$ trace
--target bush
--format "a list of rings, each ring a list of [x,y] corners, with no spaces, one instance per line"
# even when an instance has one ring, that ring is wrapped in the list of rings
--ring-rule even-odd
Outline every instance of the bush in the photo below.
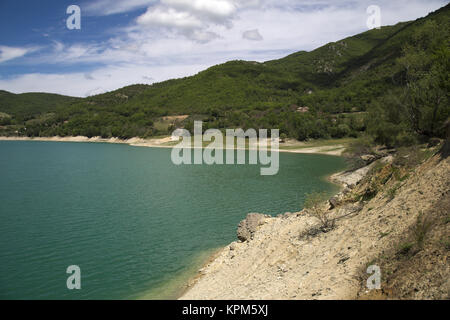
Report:
[[[4,126],[9,125],[11,125],[11,118],[7,117],[0,117],[0,125]]]
[[[417,219],[416,223],[414,227],[414,234],[417,245],[421,248],[422,247],[426,236],[432,226],[432,222],[429,218],[425,217],[424,217],[423,213],[420,213]]]
[[[407,243],[402,243],[399,247],[398,253],[404,255],[406,255],[411,252],[412,247],[413,249],[414,243],[410,242],[405,242]]]
[[[306,198],[304,206],[310,214],[317,218],[321,222],[321,227],[320,227],[323,232],[327,232],[335,227],[335,219],[331,218],[329,213],[325,207],[325,202],[327,195],[324,193],[313,192],[315,193],[308,194]]]
[[[394,199],[398,189],[399,189],[401,185],[398,182],[394,187],[390,188],[387,192],[389,202],[390,201]]]
[[[426,159],[426,153],[421,150],[419,146],[413,146],[411,147],[406,147],[400,148],[398,149],[398,153],[394,161],[394,165],[407,168],[413,168],[420,164],[422,161]]]
[[[348,163],[349,170],[356,170],[365,166],[366,162],[360,157],[367,154],[373,154],[373,143],[372,139],[368,136],[364,136],[352,142],[349,146],[346,151],[345,158],[347,165]]]

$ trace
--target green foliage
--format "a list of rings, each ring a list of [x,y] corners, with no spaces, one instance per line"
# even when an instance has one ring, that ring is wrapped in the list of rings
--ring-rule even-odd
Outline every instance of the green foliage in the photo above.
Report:
[[[418,146],[413,146],[409,147],[400,147],[398,150],[397,156],[394,161],[395,166],[403,167],[408,169],[414,168],[425,160],[430,156],[428,152],[423,150]]]
[[[389,235],[391,232],[380,232],[379,238],[381,239]]]
[[[363,160],[362,156],[367,155],[374,155],[374,149],[375,145],[371,136],[365,134],[349,143],[344,154],[345,160],[347,164],[348,170],[356,170],[365,166],[368,165],[367,161]]]
[[[450,250],[450,239],[443,239],[442,238],[441,243],[445,248],[446,250]]]
[[[326,193],[313,192],[313,193],[307,195],[304,205],[305,209],[312,215],[320,221],[321,225],[320,227],[323,232],[326,232],[334,228],[335,220],[331,218],[329,213],[324,206],[324,202],[326,198]]]
[[[413,242],[408,242],[400,244],[398,251],[398,253],[402,255],[406,255],[411,252],[412,248],[413,248],[414,244]]]
[[[314,209],[323,206],[323,202],[326,200],[327,196],[327,194],[323,192],[314,192],[310,194],[307,194],[305,201],[304,206],[306,209]]]
[[[298,52],[281,59],[263,63],[243,61],[232,61],[212,67],[194,76],[147,85],[133,85],[111,92],[82,99],[42,93],[13,94],[0,90],[0,111],[11,115],[11,119],[0,118],[0,134],[31,136],[71,136],[78,135],[129,138],[135,136],[144,137],[169,134],[176,126],[192,130],[194,120],[205,120],[204,129],[215,128],[279,128],[281,134],[300,140],[326,138],[359,137],[366,130],[377,142],[391,146],[412,145],[426,137],[444,137],[443,122],[450,116],[448,96],[449,89],[449,4],[426,18],[373,30],[329,44],[310,52]],[[172,125],[160,120],[167,115],[190,115],[187,120]],[[308,107],[307,112],[299,111],[299,107]]]
[[[61,106],[66,106],[81,100],[82,99],[53,94],[41,93],[26,93],[17,95],[4,91],[0,91],[0,111],[8,114],[14,117],[18,121],[26,121],[38,115],[56,111]]]
[[[435,137],[445,137],[445,121],[450,117],[450,103],[448,98],[450,85],[449,75],[450,65],[449,33],[450,27],[447,19],[440,24],[435,20],[431,19],[416,25],[408,43],[403,45],[403,55],[396,60],[401,69],[399,80],[404,86],[392,90],[373,104],[369,112],[369,132],[375,137],[377,142],[392,146],[410,146],[416,144],[421,139]]]
[[[433,224],[429,217],[424,216],[424,214],[420,213],[418,217],[413,231],[416,242],[420,249],[421,248],[423,247],[424,241],[426,236],[430,230],[432,228]]]
[[[396,194],[398,190],[401,186],[400,182],[399,184],[398,182],[395,186],[387,190],[387,192],[388,200],[390,201],[394,199]]]

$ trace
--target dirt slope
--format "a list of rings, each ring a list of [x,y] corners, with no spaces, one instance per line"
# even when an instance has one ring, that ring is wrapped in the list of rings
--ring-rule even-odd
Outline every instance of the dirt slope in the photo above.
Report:
[[[290,213],[274,218],[264,217],[252,238],[244,242],[238,241],[224,248],[215,259],[200,271],[200,275],[180,299],[316,299],[417,298],[442,299],[448,298],[449,282],[449,225],[448,221],[450,180],[450,159],[441,159],[437,154],[414,168],[399,170],[388,161],[376,163],[356,185],[339,195],[338,205],[328,213],[336,220],[335,228],[327,232],[321,232],[319,221],[305,210],[298,213]],[[368,266],[374,264],[381,266],[383,290],[369,291],[364,287],[368,276],[365,272]],[[432,217],[432,226],[426,229],[420,245],[412,235],[424,213]],[[406,243],[410,248],[404,248],[406,239],[413,242]]]

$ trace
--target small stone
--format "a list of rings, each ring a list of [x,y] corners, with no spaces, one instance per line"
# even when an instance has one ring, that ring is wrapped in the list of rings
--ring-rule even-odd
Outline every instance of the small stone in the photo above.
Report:
[[[367,163],[370,163],[376,160],[376,156],[368,154],[369,155],[363,155],[362,154],[361,159]]]
[[[244,242],[253,239],[254,234],[257,230],[264,222],[265,219],[269,217],[269,216],[261,214],[255,213],[251,213],[247,215],[246,219],[242,220],[239,225],[237,231],[237,236],[240,241]]]
[[[441,142],[442,141],[438,138],[431,138],[428,143],[428,146],[426,147],[430,148],[434,147],[440,144]]]
[[[333,197],[329,199],[330,209],[331,210],[337,207],[338,203],[338,199],[335,197]]]

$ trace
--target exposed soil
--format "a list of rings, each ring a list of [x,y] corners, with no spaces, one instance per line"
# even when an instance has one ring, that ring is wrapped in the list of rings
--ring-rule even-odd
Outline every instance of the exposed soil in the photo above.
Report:
[[[335,209],[329,210],[329,215],[336,221],[332,230],[321,228],[319,220],[304,210],[298,213],[288,213],[278,217],[265,217],[247,240],[235,242],[223,249],[216,259],[203,268],[181,299],[391,299],[449,299],[449,221],[450,159],[442,159],[438,154],[412,168],[397,168],[388,161],[378,160],[372,167],[364,169],[366,176],[361,176],[359,171],[356,186],[352,185],[337,197]],[[378,265],[381,269],[382,289],[369,291],[365,286],[369,275],[366,271],[369,265]]]

